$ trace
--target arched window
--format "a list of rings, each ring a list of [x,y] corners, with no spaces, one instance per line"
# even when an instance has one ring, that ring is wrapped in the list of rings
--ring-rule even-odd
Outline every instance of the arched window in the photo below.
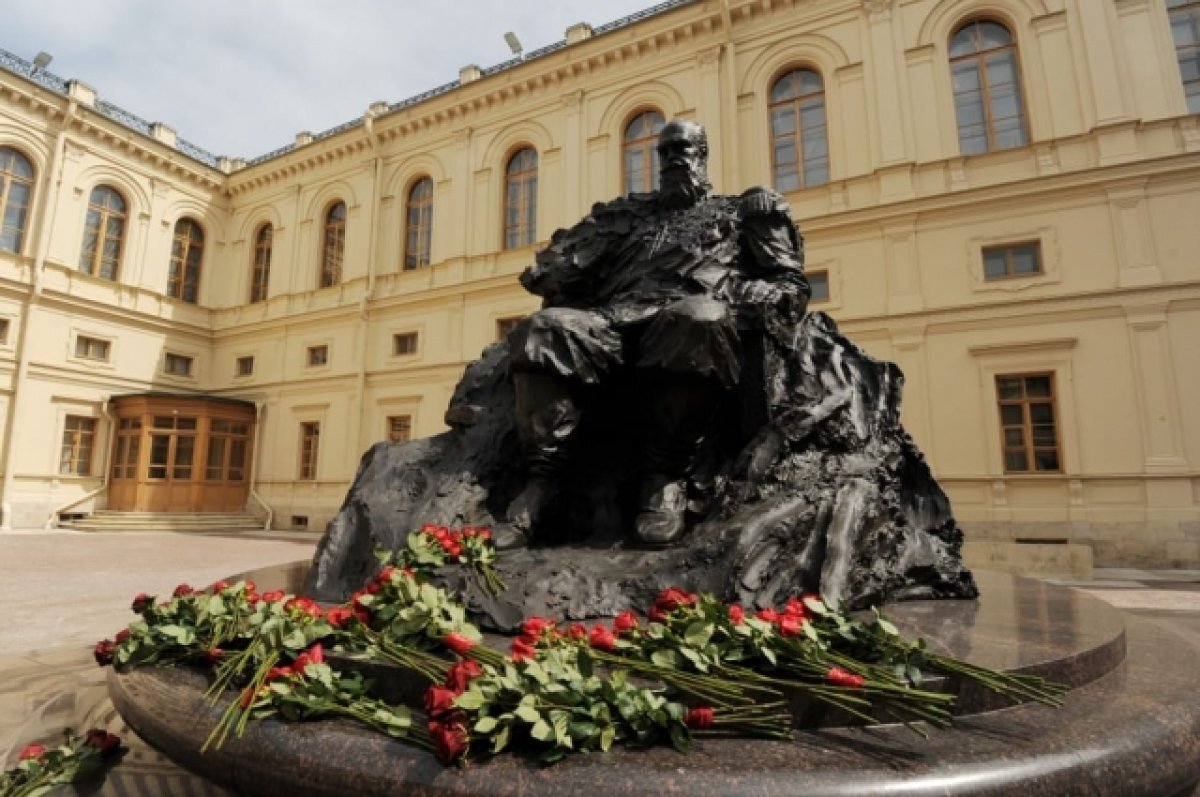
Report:
[[[1018,67],[1016,44],[1010,31],[1000,23],[988,20],[975,20],[961,27],[952,37],[949,52],[961,154],[968,155],[1028,145],[1028,137]]]
[[[504,248],[510,249],[530,245],[536,240],[537,187],[538,177],[538,153],[532,148],[524,148],[514,154],[507,163],[504,216],[505,222]]]
[[[655,110],[647,110],[634,117],[627,126],[624,134],[623,155],[625,192],[628,194],[658,190],[660,165],[657,150],[657,137],[665,123],[663,115]]]
[[[428,177],[423,177],[415,183],[409,191],[406,218],[406,240],[404,262],[404,270],[411,270],[430,265],[431,259],[433,193],[433,181]]]
[[[268,292],[273,236],[273,227],[269,223],[261,226],[255,237],[250,294],[250,302],[253,303],[267,300]]]
[[[829,180],[829,157],[824,87],[821,75],[811,69],[794,69],[781,76],[772,86],[770,96],[771,144],[774,186],[779,191],[790,191],[826,184]]]
[[[330,207],[325,218],[322,252],[322,262],[320,278],[320,287],[330,287],[341,282],[345,243],[346,206],[344,202],[338,201]]]
[[[1183,83],[1188,112],[1192,114],[1200,114],[1200,0],[1167,0],[1172,34]]]
[[[203,232],[198,223],[193,220],[185,218],[178,221],[175,227],[167,290],[169,296],[191,303],[196,303],[197,298],[203,248]]]
[[[0,147],[0,251],[20,253],[23,242],[33,184],[33,169],[28,159],[14,149]]]
[[[79,267],[85,273],[111,280],[116,280],[122,249],[126,215],[126,202],[118,192],[110,187],[101,185],[94,188],[90,195]]]

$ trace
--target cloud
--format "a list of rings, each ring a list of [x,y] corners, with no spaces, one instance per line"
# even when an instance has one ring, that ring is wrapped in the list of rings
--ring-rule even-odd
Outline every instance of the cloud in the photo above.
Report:
[[[485,67],[512,57],[502,33],[513,29],[529,51],[561,39],[567,26],[582,20],[598,25],[641,9],[653,0],[505,0],[340,0],[336,3],[311,0],[210,0],[203,3],[133,0],[81,3],[76,0],[41,0],[11,4],[6,10],[0,46],[28,59],[41,49],[55,55],[49,70],[63,77],[79,79],[95,87],[103,98],[149,120],[165,122],[190,141],[217,154],[255,156],[289,143],[300,129],[317,132],[358,117],[373,100],[394,102],[456,79],[460,67],[472,63]]]

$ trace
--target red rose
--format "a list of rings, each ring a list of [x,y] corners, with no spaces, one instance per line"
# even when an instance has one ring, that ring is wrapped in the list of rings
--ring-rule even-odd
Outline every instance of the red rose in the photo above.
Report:
[[[664,612],[656,606],[651,608],[650,612],[648,614],[649,621],[654,623],[665,624],[668,618],[668,612]]]
[[[102,758],[108,758],[115,755],[119,752],[121,743],[120,738],[101,729],[90,729],[86,733],[84,744],[94,748],[99,752]]]
[[[536,648],[529,642],[522,638],[518,638],[512,643],[510,655],[513,661],[518,662],[530,659],[535,659],[537,655]]]
[[[804,619],[808,617],[809,613],[806,607],[801,600],[793,597],[787,600],[783,614],[795,617],[799,619]]]
[[[568,626],[568,636],[574,640],[586,640],[588,635],[587,629],[583,624],[575,623]]]
[[[677,587],[671,587],[662,591],[655,599],[655,607],[665,612],[669,612],[682,606],[690,606],[695,604],[698,600],[698,595],[687,592]]]
[[[325,616],[326,621],[333,627],[339,629],[345,625],[354,614],[351,609],[345,606],[337,606],[329,609]]]
[[[248,593],[257,593],[257,585],[255,581],[248,579],[244,580],[244,590]]]
[[[45,756],[47,749],[43,745],[34,743],[26,746],[20,753],[18,759],[20,761],[31,760],[40,760]]]
[[[446,677],[445,686],[457,694],[464,692],[468,687],[471,680],[482,675],[483,671],[479,663],[471,659],[465,659],[452,666],[449,670]]]
[[[459,693],[445,687],[434,685],[427,689],[424,696],[424,707],[427,714],[432,718],[438,718],[454,709],[454,702]]]
[[[255,702],[257,698],[256,694],[252,688],[248,687],[241,693],[239,701],[239,707],[243,710],[249,709]],[[261,693],[264,694],[269,691],[264,685]]]
[[[207,650],[205,653],[206,658],[209,663],[218,663],[224,652],[222,648],[214,647]]]
[[[541,636],[544,630],[553,626],[554,622],[538,616],[533,616],[523,621],[521,628],[521,635],[534,641]]]
[[[604,651],[612,651],[615,646],[615,636],[609,629],[602,625],[596,625],[591,630],[589,636],[589,643],[591,647]]]
[[[211,589],[212,594],[216,594],[225,590],[230,586],[226,581],[222,580],[218,580],[212,584]]]
[[[803,620],[791,615],[785,615],[779,618],[778,625],[781,634],[786,637],[793,637],[798,636],[801,632]]]
[[[293,668],[286,666],[281,667],[273,667],[269,669],[266,678],[267,681],[271,681],[290,678],[294,673]]]
[[[492,537],[492,533],[490,527],[482,527],[477,530],[478,536],[482,539],[490,541]]]
[[[154,605],[154,597],[144,593],[139,593],[133,600],[131,604],[131,609],[134,613],[141,614]]]
[[[193,590],[188,584],[182,583],[177,586],[172,593],[173,597],[183,597],[192,594]]]
[[[273,603],[281,601],[285,597],[286,593],[282,590],[274,590],[263,593],[261,597],[265,601],[269,603]]]
[[[865,677],[852,673],[842,668],[834,666],[830,669],[826,675],[827,681],[833,685],[851,688],[861,688],[865,682]]]
[[[428,727],[435,746],[435,755],[439,761],[445,765],[453,763],[467,752],[469,743],[469,735],[466,727],[460,723],[446,724],[435,722],[430,722]]]
[[[639,624],[635,615],[630,611],[625,611],[617,616],[614,621],[614,629],[618,634],[623,635],[638,628]]]
[[[311,662],[315,664],[321,664],[325,663],[323,647],[322,643],[318,642],[309,648],[307,652]]]
[[[107,666],[111,664],[115,653],[116,645],[112,640],[105,639],[96,644],[93,651],[94,658],[99,666]]]
[[[774,623],[778,620],[779,614],[772,608],[768,607],[760,610],[755,614],[757,618],[766,622]]]
[[[115,636],[114,642],[119,645],[126,641],[130,636],[130,632],[128,628],[120,630]]]
[[[256,592],[252,591],[248,591],[245,596],[245,600],[250,604],[255,604],[261,600],[261,596]]]
[[[443,549],[451,561],[457,560],[462,555],[462,545],[451,540],[443,542],[442,545]]]
[[[709,707],[696,707],[689,710],[686,715],[684,721],[686,725],[690,728],[701,730],[706,729],[712,726],[715,718],[713,709]]]
[[[731,622],[736,625],[740,625],[744,622],[745,610],[739,605],[735,604],[728,607],[728,617]]]
[[[468,656],[472,650],[476,647],[476,643],[461,634],[452,631],[443,638],[443,643],[455,653],[461,656]]]
[[[377,581],[383,582],[390,581],[393,575],[396,571],[396,566],[390,565],[381,570],[377,577]]]

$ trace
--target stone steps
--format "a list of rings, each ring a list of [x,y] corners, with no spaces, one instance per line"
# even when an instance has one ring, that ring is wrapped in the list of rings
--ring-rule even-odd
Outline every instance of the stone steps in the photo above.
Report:
[[[144,532],[156,531],[165,532],[197,532],[262,531],[263,520],[247,512],[185,513],[125,512],[101,510],[83,518],[71,520],[61,520],[56,524],[60,528],[82,531],[103,532],[135,531]]]

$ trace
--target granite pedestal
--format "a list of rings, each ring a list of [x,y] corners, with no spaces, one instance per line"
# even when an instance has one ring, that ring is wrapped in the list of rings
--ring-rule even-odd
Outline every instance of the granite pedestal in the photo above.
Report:
[[[579,794],[804,795],[808,797],[907,795],[1173,797],[1191,794],[1200,779],[1200,695],[1195,678],[1198,649],[1169,632],[1136,621],[1079,591],[1013,576],[979,573],[980,600],[913,602],[888,607],[887,613],[906,633],[924,636],[935,649],[992,669],[1033,671],[1073,686],[1061,710],[1035,705],[1003,706],[974,689],[963,689],[956,727],[922,738],[900,726],[799,729],[791,743],[703,737],[689,756],[664,748],[573,756],[547,769],[519,756],[507,755],[462,769],[441,767],[431,755],[341,720],[289,725],[271,720],[252,724],[244,738],[202,755],[198,749],[221,712],[201,700],[206,683],[201,671],[143,668],[109,675],[109,690],[115,706],[139,735],[183,765],[226,787],[247,795],[539,795]],[[293,588],[303,575],[304,565],[253,573],[261,588]]]

